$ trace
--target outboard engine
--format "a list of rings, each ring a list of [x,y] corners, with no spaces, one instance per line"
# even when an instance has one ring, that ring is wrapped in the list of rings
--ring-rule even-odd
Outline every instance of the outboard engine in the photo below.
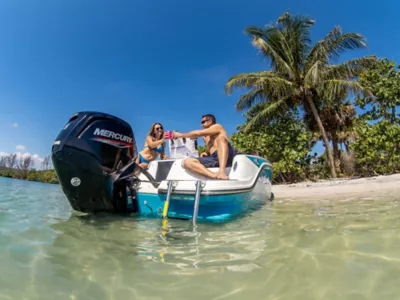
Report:
[[[135,175],[142,169],[136,165],[137,149],[133,132],[130,125],[124,121],[114,116],[108,114],[95,112],[78,112],[72,116],[58,135],[52,147],[52,162],[63,191],[74,210],[87,213],[96,212],[133,212],[137,211],[135,188],[140,182]],[[127,207],[128,190],[132,199],[132,207]]]

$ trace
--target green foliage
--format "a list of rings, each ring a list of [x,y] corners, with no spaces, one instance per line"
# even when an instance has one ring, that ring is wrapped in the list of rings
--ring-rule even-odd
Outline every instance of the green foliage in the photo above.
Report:
[[[1,177],[16,178],[16,169],[12,169],[1,167],[0,168],[0,175]]]
[[[339,27],[334,28],[320,41],[312,46],[311,39],[311,28],[315,22],[308,17],[295,15],[285,12],[277,21],[261,28],[253,26],[247,27],[245,31],[252,39],[252,43],[270,63],[272,70],[238,74],[230,78],[225,85],[225,92],[230,95],[235,88],[246,88],[248,92],[240,96],[236,106],[238,110],[249,109],[260,103],[266,104],[242,129],[247,132],[252,131],[255,125],[267,122],[275,115],[280,114],[289,109],[300,107],[305,111],[310,110],[324,142],[331,171],[332,177],[336,177],[333,157],[329,147],[329,141],[319,113],[318,101],[328,104],[339,98],[345,93],[364,94],[364,88],[356,79],[363,71],[376,63],[376,57],[372,56],[349,60],[336,65],[332,62],[338,59],[344,52],[359,49],[366,48],[365,38],[359,33],[343,33]]]
[[[400,74],[399,70],[395,68],[395,63],[386,59],[381,59],[376,67],[370,69],[361,74],[360,78],[360,82],[363,86],[371,91],[373,95],[365,96],[367,97],[357,98],[358,105],[364,110],[368,104],[371,108],[362,116],[367,120],[376,120],[383,119],[388,120],[393,123],[395,122],[400,123],[399,117],[396,113],[396,106],[400,105]]]
[[[400,126],[387,120],[384,120],[373,125],[369,124],[365,121],[360,123],[356,128],[356,132],[358,136],[355,142],[351,144],[351,148],[354,152],[356,157],[358,172],[363,175],[369,175],[388,174],[400,171]]]
[[[252,39],[253,44],[271,64],[271,70],[249,73],[238,74],[230,78],[225,86],[226,93],[230,95],[235,88],[244,88],[250,91],[241,96],[236,106],[237,110],[249,109],[260,103],[267,103],[246,126],[245,131],[256,123],[263,122],[270,117],[291,107],[308,105],[310,97],[314,103],[318,98],[327,101],[333,101],[345,92],[363,93],[364,88],[355,80],[360,73],[376,63],[376,58],[372,56],[349,60],[337,65],[331,63],[345,52],[367,47],[365,39],[360,33],[343,33],[339,27],[335,27],[320,41],[312,46],[311,39],[311,28],[314,24],[313,20],[307,17],[284,13],[277,21],[263,28],[251,26],[246,28],[246,32]]]
[[[0,168],[0,176],[2,177],[6,177],[20,179],[25,179],[29,181],[34,181],[48,183],[57,184],[59,183],[55,172],[54,169],[37,171],[38,170],[29,170],[28,169],[27,174],[22,174],[21,171],[22,170],[5,168]]]
[[[204,152],[206,153],[207,151],[207,147],[204,145],[200,145],[197,147],[199,155]]]
[[[54,170],[45,170],[47,171],[43,171],[42,176],[40,181],[48,183],[56,184],[59,183],[57,176]]]
[[[294,181],[302,180],[306,178],[306,174],[311,158],[308,154],[312,148],[311,139],[311,133],[307,131],[302,121],[297,117],[289,113],[282,117],[264,125],[258,125],[257,129],[249,133],[241,131],[234,133],[231,137],[232,144],[241,152],[250,153],[258,152],[259,155],[269,160],[273,165],[273,170],[274,180],[279,182]]]

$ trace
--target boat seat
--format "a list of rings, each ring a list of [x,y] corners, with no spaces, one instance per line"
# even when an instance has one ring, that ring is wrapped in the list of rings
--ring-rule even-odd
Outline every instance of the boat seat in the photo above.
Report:
[[[155,181],[160,182],[166,179],[169,173],[174,162],[173,160],[168,160],[164,161],[158,161],[157,168],[155,176]]]

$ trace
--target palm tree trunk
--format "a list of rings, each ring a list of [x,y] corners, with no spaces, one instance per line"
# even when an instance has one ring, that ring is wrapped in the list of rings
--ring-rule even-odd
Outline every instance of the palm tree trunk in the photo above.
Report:
[[[333,148],[333,152],[335,168],[336,171],[339,172],[341,171],[340,160],[340,155],[339,150],[337,133],[334,131],[331,132],[331,133]]]
[[[316,108],[313,100],[311,95],[306,95],[306,99],[311,109],[320,131],[325,145],[327,156],[332,178],[337,178],[336,174],[333,156],[329,146],[329,142],[323,125],[320,117]]]
[[[344,143],[346,150],[346,152],[350,154],[351,152],[349,142],[348,140],[345,140]]]
[[[396,122],[396,108],[395,104],[392,108],[391,119],[393,124],[394,123]]]

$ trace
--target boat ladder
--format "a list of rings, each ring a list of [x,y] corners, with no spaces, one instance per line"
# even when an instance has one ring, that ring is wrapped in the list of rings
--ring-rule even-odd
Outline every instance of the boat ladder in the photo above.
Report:
[[[196,181],[196,187],[194,203],[194,207],[192,219],[192,224],[195,225],[196,225],[197,221],[199,206],[200,200],[201,190],[204,185],[201,181]]]
[[[196,225],[197,221],[199,208],[201,191],[205,184],[201,181],[196,181],[196,188],[195,192],[194,205],[192,219],[192,225]],[[168,187],[167,191],[166,200],[164,204],[163,214],[162,215],[163,219],[167,218],[170,200],[173,188],[177,186],[177,181],[173,180],[169,180],[171,181],[168,181]]]
[[[164,204],[163,212],[162,216],[164,218],[162,219],[167,218],[169,206],[170,199],[172,192],[173,188],[178,184],[176,183],[178,182],[170,180],[172,181],[168,181],[168,186],[166,200]]]

